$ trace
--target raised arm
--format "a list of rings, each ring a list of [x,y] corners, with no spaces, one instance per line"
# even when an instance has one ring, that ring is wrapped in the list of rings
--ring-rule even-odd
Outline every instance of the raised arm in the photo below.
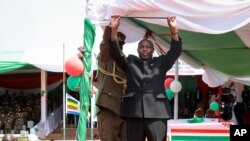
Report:
[[[126,57],[122,51],[117,39],[117,36],[118,28],[120,24],[120,16],[112,16],[111,23],[111,36],[110,53],[111,57],[113,58],[118,65],[122,68],[125,73],[127,69],[127,61]]]
[[[174,41],[179,41],[178,32],[177,24],[176,17],[174,16],[169,16],[168,18],[167,16],[167,21],[169,29],[170,29],[172,39],[176,40]]]
[[[181,54],[182,50],[182,41],[178,34],[178,31],[176,17],[174,16],[169,16],[168,18],[167,16],[167,21],[171,34],[171,43],[170,50],[165,55],[161,56],[164,61],[161,62],[163,62],[163,66],[166,67],[167,70],[172,67],[175,62]]]
[[[104,62],[108,62],[106,61],[110,60],[109,50],[110,48],[111,32],[111,27],[107,26],[106,26],[103,34],[102,41],[100,45],[100,52],[98,58],[99,56],[99,61]]]

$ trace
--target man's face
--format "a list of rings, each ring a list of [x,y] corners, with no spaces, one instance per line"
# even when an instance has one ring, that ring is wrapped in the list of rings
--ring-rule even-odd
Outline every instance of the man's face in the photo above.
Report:
[[[139,55],[140,58],[145,59],[151,59],[153,55],[154,50],[153,45],[150,41],[146,40],[143,40],[139,43],[137,51]]]

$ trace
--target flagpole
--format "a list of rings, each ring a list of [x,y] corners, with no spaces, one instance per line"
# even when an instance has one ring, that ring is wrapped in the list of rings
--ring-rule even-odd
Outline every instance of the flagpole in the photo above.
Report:
[[[65,133],[66,125],[66,103],[64,102],[66,102],[65,98],[66,94],[65,96],[66,92],[65,83],[65,76],[66,78],[65,73],[65,66],[64,68],[65,60],[65,44],[63,44],[63,66],[62,64],[63,68],[63,140],[65,140],[65,136],[66,132]]]
[[[91,141],[93,140],[93,131],[94,125],[93,127],[94,119],[94,97],[92,96],[94,96],[93,81],[93,72],[91,75],[91,83],[90,81],[91,85],[90,83],[91,89],[91,94],[90,92],[91,96],[90,94],[91,100],[91,105],[90,103],[91,107],[91,128],[90,126],[91,130]]]
[[[177,120],[178,118],[178,99],[179,95],[178,97],[178,92],[175,93],[174,102],[174,120]],[[178,79],[179,72],[178,68],[179,70],[178,65],[178,58],[175,63],[175,81],[178,81],[179,77]]]

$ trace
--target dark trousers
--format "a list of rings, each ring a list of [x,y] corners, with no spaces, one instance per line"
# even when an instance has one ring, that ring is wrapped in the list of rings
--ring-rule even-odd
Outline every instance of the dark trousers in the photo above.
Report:
[[[98,121],[98,125],[100,137],[101,141],[130,141],[128,140],[127,139],[126,128],[126,124],[125,120],[121,119],[120,117],[110,110],[105,108],[102,108],[100,112],[97,115]]]
[[[146,137],[148,141],[166,141],[167,125],[167,119],[155,119],[147,118],[149,119],[143,118],[128,118],[127,120],[126,118],[127,124],[127,135],[128,141],[145,141],[145,139]]]

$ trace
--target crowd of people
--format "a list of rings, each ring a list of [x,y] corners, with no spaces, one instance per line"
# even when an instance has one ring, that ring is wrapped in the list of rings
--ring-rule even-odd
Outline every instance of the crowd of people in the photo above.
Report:
[[[12,129],[16,133],[20,133],[20,130],[23,130],[24,126],[26,126],[25,129],[28,128],[27,125],[27,121],[31,120],[35,122],[33,123],[38,123],[40,119],[40,101],[39,97],[31,94],[30,95],[20,94],[11,94],[11,95],[7,93],[8,94],[1,95],[0,106],[0,129],[6,133],[10,133]]]
[[[40,122],[41,114],[41,97],[42,95],[38,93],[25,93],[21,91],[22,92],[15,93],[11,93],[7,90],[6,92],[0,95],[0,129],[2,133],[11,133],[19,134],[21,130],[25,130],[29,131],[28,122],[29,121],[35,125]],[[51,108],[55,108],[62,103],[52,98],[52,95],[48,95],[48,113],[54,110]]]
[[[5,134],[2,139],[2,141],[17,141],[17,140],[14,136],[13,134]]]

